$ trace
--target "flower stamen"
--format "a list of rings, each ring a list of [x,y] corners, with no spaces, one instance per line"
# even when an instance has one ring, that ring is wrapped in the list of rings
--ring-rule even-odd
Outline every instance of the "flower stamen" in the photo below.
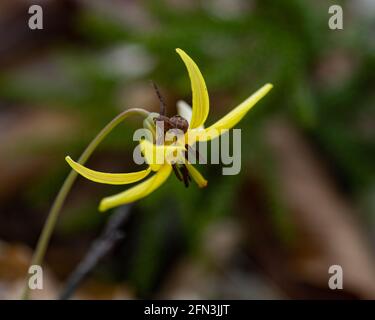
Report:
[[[183,165],[179,168],[181,173],[182,173],[183,179],[184,184],[186,188],[189,187],[189,183],[191,182],[191,176],[190,178],[189,172],[186,167],[186,165]]]
[[[173,164],[172,167],[175,174],[179,181],[182,181],[183,179],[181,175],[181,173],[178,168],[176,164]]]

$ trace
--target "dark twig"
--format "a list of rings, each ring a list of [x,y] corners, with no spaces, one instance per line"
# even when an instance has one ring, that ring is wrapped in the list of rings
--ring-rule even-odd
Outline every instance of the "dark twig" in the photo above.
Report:
[[[80,284],[89,274],[95,267],[98,263],[120,240],[124,238],[125,234],[120,229],[126,221],[129,216],[131,209],[131,204],[126,206],[123,206],[117,209],[110,218],[101,236],[94,241],[86,255],[69,277],[68,281],[59,298],[63,300],[69,299]]]

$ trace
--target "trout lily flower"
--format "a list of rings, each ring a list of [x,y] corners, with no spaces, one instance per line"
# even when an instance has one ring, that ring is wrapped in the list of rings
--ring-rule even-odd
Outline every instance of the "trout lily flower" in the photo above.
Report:
[[[153,176],[133,187],[115,195],[104,198],[100,203],[99,210],[104,211],[117,206],[131,203],[147,196],[161,186],[167,179],[173,171],[179,180],[183,181],[186,187],[193,179],[199,187],[207,187],[207,181],[193,165],[187,155],[194,150],[194,146],[196,142],[214,139],[235,126],[257,102],[265,96],[272,88],[272,84],[266,84],[217,122],[206,128],[204,127],[209,111],[209,97],[204,79],[196,63],[181,49],[176,49],[187,69],[191,83],[192,95],[192,108],[186,103],[180,101],[177,105],[179,115],[168,118],[165,114],[165,107],[160,94],[156,88],[161,104],[161,114],[151,114],[144,120],[144,127],[152,131],[152,139],[145,139],[140,142],[140,149],[148,165],[148,169],[129,173],[107,173],[95,171],[84,166],[67,156],[66,160],[72,169],[84,177],[94,182],[117,185],[129,184],[141,181],[154,171]],[[181,131],[183,136],[172,142],[166,142],[162,138],[162,143],[159,142],[160,130],[158,135],[159,123],[163,126],[161,137],[176,129]],[[159,161],[154,160],[159,157]]]

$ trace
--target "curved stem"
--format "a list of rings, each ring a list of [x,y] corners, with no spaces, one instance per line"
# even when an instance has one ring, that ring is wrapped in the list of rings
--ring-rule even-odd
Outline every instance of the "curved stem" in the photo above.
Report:
[[[78,174],[72,169],[64,182],[58,194],[57,195],[51,208],[41,234],[38,240],[37,245],[32,258],[31,265],[41,265],[43,261],[50,239],[58,218],[59,214],[67,196]],[[145,109],[133,108],[134,109],[129,109],[123,112],[116,117],[104,127],[86,148],[79,158],[78,163],[84,165],[96,148],[111,131],[126,118],[133,115],[138,115],[146,117],[150,114]],[[29,276],[28,274],[22,295],[22,299],[27,300],[29,296]]]

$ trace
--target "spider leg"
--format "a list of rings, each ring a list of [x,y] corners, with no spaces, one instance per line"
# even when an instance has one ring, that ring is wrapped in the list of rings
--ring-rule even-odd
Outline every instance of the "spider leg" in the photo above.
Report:
[[[152,84],[159,100],[160,102],[160,115],[166,116],[166,106],[163,98],[159,90],[159,89],[156,84],[152,81],[151,82]]]

